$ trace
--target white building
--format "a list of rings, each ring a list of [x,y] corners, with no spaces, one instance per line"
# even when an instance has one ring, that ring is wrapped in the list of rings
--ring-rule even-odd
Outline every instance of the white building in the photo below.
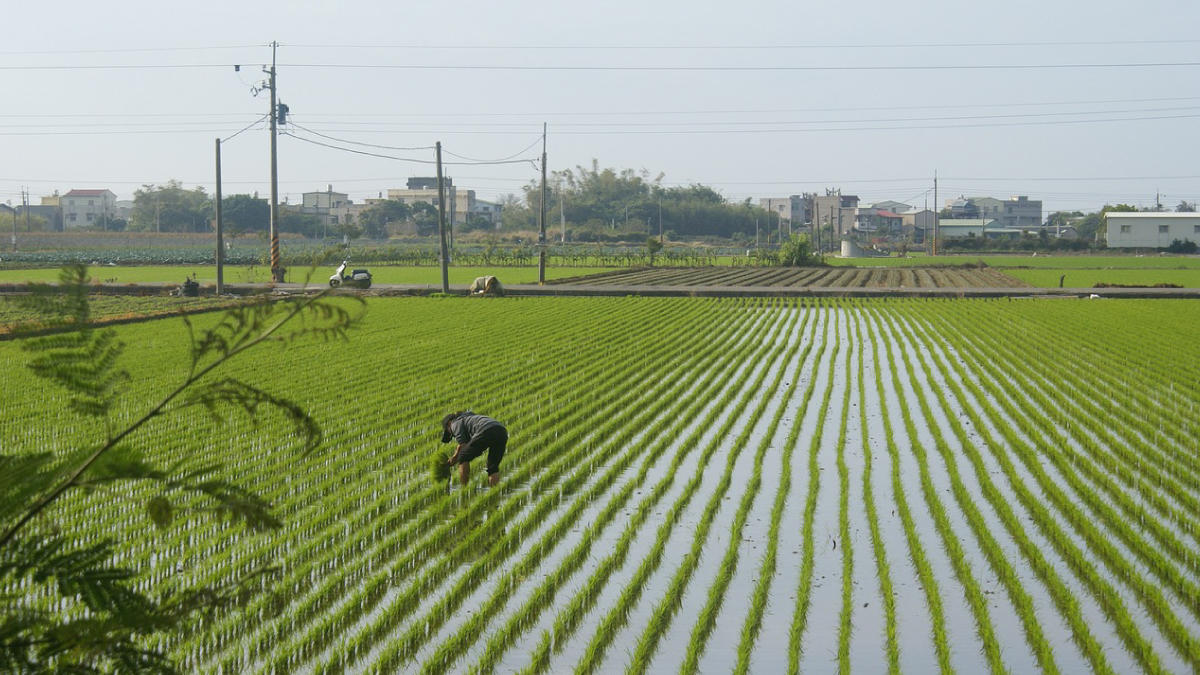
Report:
[[[81,228],[93,226],[103,226],[103,223],[114,216],[115,210],[116,195],[107,189],[74,189],[61,196],[60,201],[63,217],[63,224],[65,229]]]
[[[1200,213],[1156,212],[1110,212],[1106,214],[1107,228],[1107,248],[1164,248],[1169,246],[1176,240],[1200,243]]]

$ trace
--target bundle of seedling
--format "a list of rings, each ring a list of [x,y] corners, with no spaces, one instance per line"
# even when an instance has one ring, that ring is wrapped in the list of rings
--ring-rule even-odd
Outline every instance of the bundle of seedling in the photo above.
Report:
[[[449,457],[441,452],[435,452],[430,458],[430,468],[432,477],[435,483],[447,483],[452,473],[452,467],[448,462]]]

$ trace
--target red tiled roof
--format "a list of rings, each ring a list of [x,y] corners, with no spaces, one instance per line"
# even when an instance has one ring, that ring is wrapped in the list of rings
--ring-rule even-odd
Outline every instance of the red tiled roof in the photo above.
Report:
[[[876,213],[881,217],[894,218],[898,218],[903,217],[898,214],[889,211],[881,210]]]

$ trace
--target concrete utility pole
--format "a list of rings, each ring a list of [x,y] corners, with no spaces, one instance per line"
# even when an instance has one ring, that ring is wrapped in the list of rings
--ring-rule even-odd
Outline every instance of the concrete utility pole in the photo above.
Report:
[[[215,193],[215,214],[216,248],[215,254],[216,270],[216,293],[219,297],[224,293],[223,274],[223,232],[222,207],[221,147],[221,141],[217,137],[215,146],[216,156],[215,154],[216,167],[215,178],[216,182]]]
[[[539,238],[538,242],[539,250],[539,284],[545,284],[546,250],[547,243],[546,236],[546,202],[547,194],[546,171],[547,156],[546,149],[546,123],[544,123],[543,136],[543,147],[541,171],[541,194]]]
[[[280,262],[279,239],[278,229],[279,223],[278,182],[277,140],[278,130],[278,112],[276,66],[276,51],[279,43],[272,42],[272,66],[266,71],[269,76],[268,88],[270,92],[270,250],[271,279],[275,283],[282,283],[284,279],[284,273]]]
[[[940,219],[940,214],[938,206],[938,180],[937,173],[935,170],[934,183],[934,233],[932,245],[932,255],[937,257],[938,251],[938,242]]]
[[[442,283],[442,292],[449,295],[448,266],[449,259],[446,232],[445,205],[445,194],[442,165],[441,142],[435,143],[436,155],[438,201],[440,248]]]

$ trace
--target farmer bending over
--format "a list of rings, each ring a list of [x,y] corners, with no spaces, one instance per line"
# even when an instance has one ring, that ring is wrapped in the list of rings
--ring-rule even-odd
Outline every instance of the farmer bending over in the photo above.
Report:
[[[504,291],[503,287],[495,276],[488,275],[476,278],[469,288],[469,295],[504,296]]]
[[[470,472],[469,462],[478,457],[486,450],[488,454],[487,460],[488,482],[491,487],[497,485],[500,477],[499,464],[505,452],[508,436],[506,428],[497,420],[469,411],[462,411],[446,415],[442,421],[443,434],[442,439],[443,444],[455,439],[458,443],[456,450],[448,460],[448,464],[459,466],[460,482],[464,487],[468,484]]]

